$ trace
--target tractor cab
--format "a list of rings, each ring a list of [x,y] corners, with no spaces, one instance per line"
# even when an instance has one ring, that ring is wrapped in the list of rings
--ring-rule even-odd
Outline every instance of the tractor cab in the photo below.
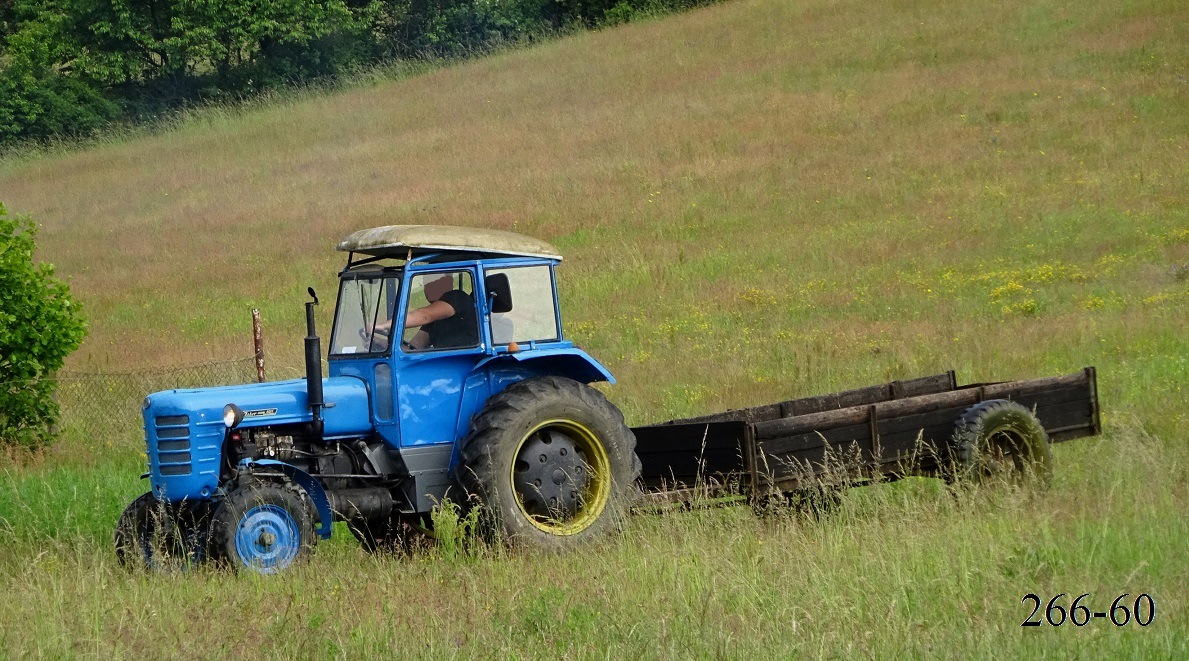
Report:
[[[610,374],[564,339],[558,308],[554,269],[562,258],[556,249],[542,241],[506,232],[442,226],[390,226],[355,232],[336,246],[349,255],[341,277],[328,354],[330,376],[355,376],[370,385],[372,414],[377,432],[392,446],[405,448],[450,444],[466,433],[469,420],[491,394],[524,377],[526,367],[536,362],[585,364],[585,381],[611,380]],[[446,310],[447,316],[424,322],[430,308]]]

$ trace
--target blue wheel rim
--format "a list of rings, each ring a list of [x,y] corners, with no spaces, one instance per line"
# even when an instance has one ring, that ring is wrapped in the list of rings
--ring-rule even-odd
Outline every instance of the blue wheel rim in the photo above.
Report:
[[[267,504],[254,507],[241,517],[235,531],[235,547],[240,560],[249,568],[264,574],[275,573],[289,566],[297,556],[301,542],[299,533],[295,520],[284,508],[276,505]]]

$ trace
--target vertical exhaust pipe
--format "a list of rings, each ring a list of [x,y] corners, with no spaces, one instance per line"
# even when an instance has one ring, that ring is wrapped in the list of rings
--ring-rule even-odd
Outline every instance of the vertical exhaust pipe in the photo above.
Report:
[[[322,377],[320,340],[316,333],[314,311],[314,307],[318,305],[318,299],[314,289],[310,286],[307,291],[313,300],[305,304],[307,327],[307,335],[304,342],[305,354],[308,404],[313,416],[311,431],[318,439],[322,438],[324,426],[322,416],[324,404]]]

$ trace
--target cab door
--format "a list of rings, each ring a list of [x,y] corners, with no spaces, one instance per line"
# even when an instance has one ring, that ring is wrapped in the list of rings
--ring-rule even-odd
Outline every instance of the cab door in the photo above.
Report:
[[[399,443],[398,423],[395,414],[395,399],[389,336],[384,331],[390,328],[397,303],[401,275],[396,269],[375,267],[355,270],[342,275],[329,351],[329,376],[352,376],[368,382],[371,395],[372,417],[376,430],[388,443],[395,445]]]
[[[476,269],[455,267],[421,271],[411,274],[404,294],[398,320],[404,330],[399,345],[391,348],[397,368],[396,391],[401,447],[407,447],[454,443],[458,435],[460,407],[468,394],[485,399],[486,383],[483,378],[470,378],[476,364],[485,356],[486,344],[479,323],[481,313]],[[452,316],[421,326],[407,326],[409,312],[445,300],[453,311]]]

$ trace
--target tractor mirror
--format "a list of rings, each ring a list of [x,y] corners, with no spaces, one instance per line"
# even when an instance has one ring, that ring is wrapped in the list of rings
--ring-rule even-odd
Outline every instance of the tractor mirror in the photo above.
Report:
[[[487,275],[485,281],[485,287],[489,301],[490,311],[493,313],[503,313],[510,312],[513,308],[510,286],[508,276],[503,273]]]

